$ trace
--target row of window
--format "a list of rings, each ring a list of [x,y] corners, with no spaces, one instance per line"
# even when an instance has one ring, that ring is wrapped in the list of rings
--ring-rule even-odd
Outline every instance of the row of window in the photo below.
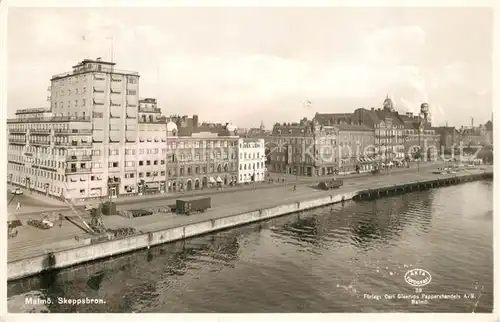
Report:
[[[240,164],[240,167],[239,165],[240,170],[252,170],[261,169],[265,168],[264,162],[256,162],[258,163],[246,164]]]

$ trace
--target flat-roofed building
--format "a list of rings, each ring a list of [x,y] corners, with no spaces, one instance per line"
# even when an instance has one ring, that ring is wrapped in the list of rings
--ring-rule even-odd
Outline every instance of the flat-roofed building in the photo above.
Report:
[[[130,186],[137,184],[136,177],[126,178],[136,160],[135,155],[126,152],[137,149],[138,131],[138,109],[139,73],[116,69],[114,62],[107,62],[98,58],[94,60],[86,59],[75,65],[71,71],[55,75],[51,78],[50,110],[30,112],[18,111],[15,119],[8,120],[9,140],[9,171],[12,170],[12,182],[51,196],[67,199],[82,199],[106,196],[114,197],[128,192]],[[49,113],[44,116],[39,113]]]
[[[266,175],[266,168],[265,163],[266,159],[265,150],[265,144],[264,139],[252,138],[240,138],[238,142],[238,183],[257,182],[261,182],[265,181]]]
[[[198,124],[198,116],[194,114],[192,118],[176,116],[169,116],[167,126],[167,167],[168,191],[185,191],[212,188],[233,185],[237,183],[238,167],[238,138],[236,128],[229,124],[224,125],[220,124],[206,123]]]

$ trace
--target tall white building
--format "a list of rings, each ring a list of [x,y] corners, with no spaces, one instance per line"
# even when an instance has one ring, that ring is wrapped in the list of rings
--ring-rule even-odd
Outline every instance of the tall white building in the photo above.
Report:
[[[74,66],[71,71],[53,76],[51,82],[50,110],[31,109],[18,111],[15,119],[8,120],[9,141],[8,154],[8,181],[54,197],[71,198],[90,198],[104,196],[111,197],[138,192],[141,173],[146,179],[146,174],[157,171],[161,164],[161,159],[165,160],[166,133],[160,131],[162,121],[157,116],[158,108],[150,107],[155,117],[138,120],[139,102],[139,76],[137,72],[115,69],[115,63],[103,61],[99,58],[94,60],[86,59]],[[141,160],[147,165],[149,161],[158,167],[150,171],[137,171]],[[144,159],[140,151],[149,151],[159,152]],[[143,114],[149,114],[147,103],[144,103]],[[161,172],[156,177],[158,181],[165,181],[164,172],[162,180]],[[138,135],[140,128],[147,132],[142,136]]]
[[[127,188],[131,191],[143,194],[146,193],[165,192],[166,173],[167,133],[167,122],[166,117],[162,116],[161,109],[157,107],[157,100],[154,98],[144,98],[139,101],[138,120],[138,128],[139,132],[138,143],[137,160],[136,164],[138,181],[137,186],[137,190],[130,187]]]
[[[260,182],[265,181],[266,173],[265,160],[266,162],[264,139],[250,138],[240,138],[238,142],[238,183],[254,182]]]

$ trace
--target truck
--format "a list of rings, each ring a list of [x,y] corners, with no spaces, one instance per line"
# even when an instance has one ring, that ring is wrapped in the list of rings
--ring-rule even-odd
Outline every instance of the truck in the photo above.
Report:
[[[207,209],[211,208],[211,197],[202,197],[200,198],[194,198],[176,199],[176,212],[179,214],[184,214],[189,215],[195,212],[200,212],[204,213]]]
[[[339,179],[331,179],[333,180],[323,181],[318,184],[318,187],[323,190],[337,189],[343,186],[343,180]]]

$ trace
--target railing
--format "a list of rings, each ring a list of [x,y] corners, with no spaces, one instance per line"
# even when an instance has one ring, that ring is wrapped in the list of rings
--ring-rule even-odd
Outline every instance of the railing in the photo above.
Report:
[[[91,147],[92,145],[92,143],[90,142],[55,142],[56,145],[63,146],[69,146],[86,147]]]
[[[47,146],[51,145],[51,142],[49,141],[30,141],[30,143],[29,141],[30,145],[42,145]]]
[[[92,67],[87,67],[89,66],[85,65],[70,72],[68,72],[57,74],[52,76],[52,79],[61,78],[68,76],[75,75],[91,71],[107,73],[111,73],[131,75],[138,76],[139,72],[116,69],[115,70],[114,66],[110,67],[96,63],[95,64],[94,62]]]
[[[146,123],[153,124],[166,124],[166,119],[149,120],[146,120],[138,119],[138,123],[148,124]]]
[[[91,171],[91,169],[89,168],[66,168],[65,171],[65,173],[90,173]]]
[[[9,143],[19,143],[26,144],[27,140],[26,142],[26,139],[15,139],[9,138]]]
[[[49,129],[30,129],[30,134],[50,134],[51,130]]]
[[[54,130],[55,134],[91,134],[93,130],[89,129],[56,129]]]
[[[11,134],[18,133],[24,134],[28,131],[25,129],[9,129],[9,133],[13,133]]]
[[[67,157],[66,155],[66,160],[69,161],[91,161],[92,157],[93,156],[87,155],[68,155]]]
[[[14,119],[10,119],[6,122],[11,123],[27,123],[48,122],[52,122],[73,121],[79,121],[88,122],[92,119],[88,116],[53,116],[51,117],[45,117],[23,118],[22,119],[18,118]]]
[[[139,107],[139,112],[148,112],[161,113],[161,109],[159,108],[151,108]]]

